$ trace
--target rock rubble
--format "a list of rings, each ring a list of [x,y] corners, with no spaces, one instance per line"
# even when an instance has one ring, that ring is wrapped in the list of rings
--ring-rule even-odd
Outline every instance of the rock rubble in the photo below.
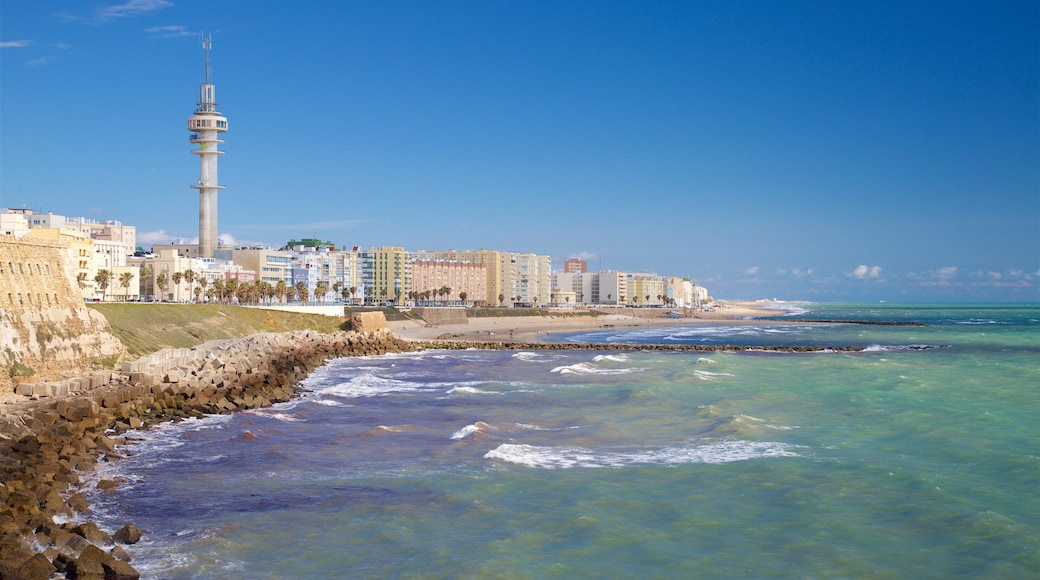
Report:
[[[122,372],[107,372],[56,383],[38,383],[21,391],[34,399],[0,409],[0,578],[46,579],[51,577],[138,579],[123,545],[136,543],[143,533],[130,523],[110,534],[86,519],[90,503],[78,489],[83,475],[92,471],[99,460],[119,460],[119,446],[127,442],[125,431],[182,418],[269,406],[292,398],[307,375],[330,358],[414,351],[416,347],[384,329],[371,332],[341,332],[327,335],[311,331],[262,334],[239,339],[207,343],[191,349],[171,349],[124,365]],[[102,490],[118,487],[119,481],[103,480],[97,484]]]

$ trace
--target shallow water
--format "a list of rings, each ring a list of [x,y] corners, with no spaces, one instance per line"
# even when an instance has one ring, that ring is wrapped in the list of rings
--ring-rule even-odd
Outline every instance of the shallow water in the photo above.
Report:
[[[794,354],[559,351],[444,351],[335,360],[313,374],[302,397],[274,408],[169,425],[136,434],[132,458],[102,467],[96,477],[125,476],[131,481],[114,494],[94,495],[96,517],[112,530],[131,520],[148,533],[132,550],[135,565],[151,578],[536,577],[1037,577],[1040,573],[1040,459],[1037,455],[1040,370],[1040,308],[967,305],[806,305],[799,318],[920,320],[927,327],[817,326],[728,326],[581,333],[561,340],[785,345],[804,344],[858,345],[868,352]]]

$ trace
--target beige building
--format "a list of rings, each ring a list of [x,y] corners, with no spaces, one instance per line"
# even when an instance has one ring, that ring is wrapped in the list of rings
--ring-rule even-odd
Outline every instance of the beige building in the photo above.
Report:
[[[483,265],[486,269],[485,305],[506,307],[521,306],[531,306],[549,303],[552,283],[551,262],[550,256],[523,253],[488,250],[464,251],[449,250],[431,252],[423,251],[415,252],[418,260],[442,260],[466,262]]]
[[[443,260],[412,260],[412,289],[416,292],[433,291],[430,300],[439,300],[438,296],[434,291],[445,287],[450,289],[450,293],[440,300],[461,300],[464,292],[466,302],[477,303],[485,303],[487,296],[487,269],[485,265],[470,262]]]
[[[630,274],[628,280],[627,287],[629,290],[629,305],[641,307],[658,307],[664,304],[663,300],[666,296],[664,279],[650,274]]]
[[[292,255],[287,251],[258,248],[237,248],[231,251],[231,260],[236,264],[240,265],[243,269],[255,272],[255,279],[269,283],[274,286],[283,281],[287,286],[292,284]]]

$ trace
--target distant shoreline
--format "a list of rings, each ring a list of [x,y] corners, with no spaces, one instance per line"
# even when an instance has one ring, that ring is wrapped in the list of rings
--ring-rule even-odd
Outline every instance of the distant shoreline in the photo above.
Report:
[[[626,309],[617,314],[610,313],[593,316],[573,316],[561,315],[471,318],[464,324],[446,324],[429,326],[417,321],[395,321],[388,323],[392,331],[400,338],[410,341],[426,341],[445,339],[484,342],[546,342],[552,334],[626,328],[665,326],[680,326],[723,323],[730,324],[788,324],[783,320],[764,320],[760,318],[782,315],[783,311],[765,308],[758,302],[732,302],[720,301],[715,303],[716,311],[696,311],[690,316],[679,318],[663,318],[660,313],[674,309]]]

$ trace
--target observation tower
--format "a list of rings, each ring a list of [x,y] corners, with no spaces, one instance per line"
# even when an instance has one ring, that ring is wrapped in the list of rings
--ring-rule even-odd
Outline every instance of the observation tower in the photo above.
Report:
[[[218,137],[227,130],[227,119],[216,110],[215,93],[214,85],[210,83],[209,51],[212,45],[209,38],[202,40],[205,53],[205,82],[200,87],[200,97],[197,108],[188,121],[188,128],[191,133],[190,142],[199,146],[191,152],[200,158],[200,173],[198,183],[190,187],[198,190],[200,198],[199,215],[199,238],[198,253],[200,257],[213,257],[217,242],[217,192],[225,187],[218,185],[218,159],[224,152],[219,150],[219,145],[225,142]]]

